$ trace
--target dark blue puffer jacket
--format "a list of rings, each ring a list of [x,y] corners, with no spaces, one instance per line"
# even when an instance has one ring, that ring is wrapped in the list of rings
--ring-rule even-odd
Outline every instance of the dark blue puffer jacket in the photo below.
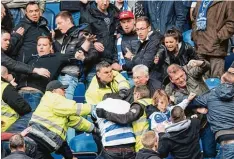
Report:
[[[211,130],[215,133],[221,130],[225,130],[232,129],[234,128],[234,84],[232,84],[224,83],[204,94],[195,98],[195,101],[199,103],[199,104],[208,108],[208,110],[207,119],[211,126]]]

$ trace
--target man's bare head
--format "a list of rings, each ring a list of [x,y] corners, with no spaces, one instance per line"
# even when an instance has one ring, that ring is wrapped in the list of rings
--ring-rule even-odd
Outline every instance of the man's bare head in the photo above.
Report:
[[[186,85],[186,79],[187,79],[186,75],[184,71],[181,67],[182,66],[180,66],[176,64],[174,64],[170,65],[167,69],[167,72],[169,76],[171,82],[176,85],[176,86],[180,88],[184,88]]]

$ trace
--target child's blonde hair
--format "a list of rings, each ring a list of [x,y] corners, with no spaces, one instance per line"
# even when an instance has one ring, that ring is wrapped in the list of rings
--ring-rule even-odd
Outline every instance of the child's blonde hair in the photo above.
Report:
[[[141,141],[144,147],[148,149],[152,149],[155,145],[156,144],[158,143],[158,137],[153,130],[149,130],[151,131],[148,131],[142,135]]]
[[[154,94],[153,97],[153,105],[156,106],[157,106],[159,99],[163,99],[164,100],[169,104],[170,100],[169,101],[169,97],[165,91],[166,90],[161,89],[157,89]]]

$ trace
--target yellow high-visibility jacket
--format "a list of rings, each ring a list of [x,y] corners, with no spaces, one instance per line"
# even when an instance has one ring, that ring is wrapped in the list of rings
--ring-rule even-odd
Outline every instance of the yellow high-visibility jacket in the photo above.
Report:
[[[145,109],[145,107],[152,104],[152,99],[148,98],[144,98],[137,101],[132,104],[137,103],[141,105],[144,106],[144,114],[137,120],[132,123],[133,130],[136,138],[135,151],[137,152],[141,149],[143,148],[142,141],[141,143],[141,138],[144,133],[149,130],[149,125],[146,114]]]
[[[5,89],[8,85],[9,84],[3,81],[1,81],[1,120],[3,123],[1,127],[1,132],[5,132],[19,117],[18,113],[15,112],[8,104],[3,101],[2,96]]]
[[[112,71],[114,76],[113,80],[108,87],[107,85],[103,86],[101,85],[96,76],[94,76],[90,84],[88,89],[87,90],[85,95],[86,101],[87,103],[91,104],[96,105],[100,102],[102,101],[104,95],[108,93],[118,93],[120,90],[125,89],[130,89],[130,87],[129,83],[125,78],[125,77],[120,74],[120,73],[116,71]]]
[[[94,128],[94,124],[82,117],[83,116],[90,114],[92,110],[92,106],[88,104],[77,103],[73,100],[66,99],[65,97],[58,94],[47,91],[42,98],[40,103],[37,108],[33,114],[29,124],[31,126],[30,133],[40,138],[46,142],[56,150],[60,147],[65,140],[68,127],[72,127],[80,131],[91,132]]]

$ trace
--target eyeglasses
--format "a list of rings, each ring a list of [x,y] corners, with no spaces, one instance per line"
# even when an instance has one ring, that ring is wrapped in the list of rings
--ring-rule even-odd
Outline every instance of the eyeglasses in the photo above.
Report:
[[[136,32],[137,32],[141,30],[142,30],[142,31],[147,29],[149,26],[148,26],[144,28],[136,28]]]

